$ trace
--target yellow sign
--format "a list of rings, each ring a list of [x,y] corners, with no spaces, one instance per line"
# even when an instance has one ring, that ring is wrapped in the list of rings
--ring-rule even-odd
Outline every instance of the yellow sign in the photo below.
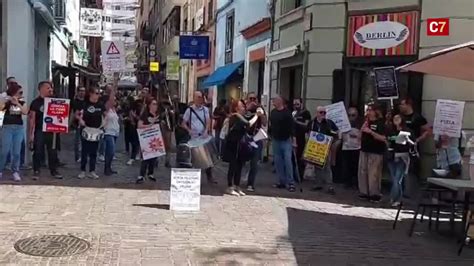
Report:
[[[314,164],[315,166],[323,168],[326,165],[332,141],[332,137],[326,135],[318,132],[312,131],[305,147],[303,155],[303,159],[308,162]]]
[[[150,62],[149,68],[150,72],[159,72],[160,66],[159,67],[159,62]]]

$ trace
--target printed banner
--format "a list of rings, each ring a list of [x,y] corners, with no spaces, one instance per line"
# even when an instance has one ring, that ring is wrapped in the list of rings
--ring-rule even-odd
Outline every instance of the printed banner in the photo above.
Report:
[[[70,103],[70,99],[52,98],[45,98],[45,103],[44,108],[45,112],[43,114],[43,132],[60,133],[68,133],[69,121]]]
[[[344,103],[341,101],[336,103],[329,105],[326,106],[326,118],[334,122],[338,128],[340,132],[347,132],[351,130],[351,126]]]
[[[183,169],[173,168],[171,171],[170,201],[170,210],[181,211],[200,211],[201,174],[201,169]]]
[[[126,70],[126,64],[125,53],[124,42],[120,41],[102,41],[101,44],[102,63],[103,71],[107,73],[121,72]]]
[[[433,133],[440,136],[445,135],[452,137],[458,138],[461,136],[461,132],[463,116],[465,102],[461,101],[446,100],[442,99],[438,99],[437,101],[434,121],[433,126]]]
[[[406,12],[388,13],[348,16],[346,56],[350,57],[386,56],[403,55],[417,55],[420,18],[419,11],[410,11]]]
[[[153,158],[159,157],[165,155],[166,153],[160,126],[159,123],[148,128],[142,129],[137,129],[143,160],[147,160]]]
[[[102,35],[102,10],[100,9],[86,8],[81,8],[80,13],[80,35],[82,36],[101,37]]]
[[[332,137],[324,134],[313,131],[311,131],[308,141],[307,141],[303,155],[303,159],[308,162],[320,168],[324,168],[328,160],[328,157],[331,146],[332,141]]]

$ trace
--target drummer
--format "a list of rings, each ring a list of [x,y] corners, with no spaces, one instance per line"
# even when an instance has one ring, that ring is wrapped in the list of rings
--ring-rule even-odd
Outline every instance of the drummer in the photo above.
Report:
[[[181,126],[186,130],[187,130],[191,140],[202,138],[208,138],[211,127],[211,120],[208,108],[204,106],[204,100],[202,91],[195,91],[193,98],[193,103],[185,112]],[[213,178],[212,168],[205,169],[208,181],[211,184],[217,184],[217,180]]]

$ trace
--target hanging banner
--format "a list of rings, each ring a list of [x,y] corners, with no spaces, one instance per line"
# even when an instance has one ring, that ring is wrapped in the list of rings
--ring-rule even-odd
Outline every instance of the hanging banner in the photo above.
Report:
[[[179,41],[179,55],[180,59],[209,59],[209,36],[182,35],[181,34]]]
[[[180,62],[180,60],[178,56],[167,56],[166,78],[168,80],[179,80]]]
[[[344,103],[341,101],[336,103],[329,105],[326,106],[326,118],[334,122],[338,128],[340,132],[344,133],[350,131],[352,127],[351,126],[347,113]]]
[[[124,43],[121,41],[101,41],[102,66],[104,73],[108,73],[119,72],[125,71],[126,67],[125,51],[124,47]]]
[[[170,201],[170,210],[181,211],[200,211],[201,174],[201,169],[183,169],[173,168],[171,171]]]
[[[332,137],[324,134],[313,131],[311,130],[310,135],[305,147],[303,155],[303,159],[308,162],[315,165],[317,167],[324,168],[328,160],[328,157],[331,146],[332,141]]]
[[[166,155],[166,152],[164,144],[160,126],[158,123],[148,128],[141,129],[137,129],[139,137],[139,141],[142,154],[143,160],[147,160],[153,158],[162,157],[160,156]]]
[[[85,8],[81,8],[80,13],[80,36],[101,37],[102,35],[102,9]]]
[[[458,138],[461,136],[461,132],[463,116],[465,102],[461,101],[446,100],[442,99],[438,99],[437,101],[435,114],[433,126],[433,133],[440,136],[445,135],[452,137]]]
[[[43,132],[58,133],[68,133],[69,121],[70,103],[70,99],[52,98],[45,98],[45,103],[44,108],[45,112],[43,114],[43,129],[42,127]]]
[[[382,67],[373,69],[375,76],[375,84],[377,99],[381,100],[386,99],[398,99],[399,97],[395,67],[390,66],[388,67]]]

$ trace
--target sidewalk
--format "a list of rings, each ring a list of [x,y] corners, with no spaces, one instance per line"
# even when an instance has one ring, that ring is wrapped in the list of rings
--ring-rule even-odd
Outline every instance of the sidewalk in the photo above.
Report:
[[[444,237],[434,232],[427,232],[427,222],[417,225],[414,236],[409,239],[407,232],[411,214],[402,214],[402,220],[394,232],[391,227],[396,210],[358,200],[355,192],[338,188],[336,196],[308,191],[310,184],[304,184],[302,192],[291,192],[270,188],[275,180],[269,163],[262,165],[262,170],[257,177],[257,191],[251,195],[239,198],[223,194],[225,187],[225,165],[218,165],[215,173],[220,185],[210,186],[203,180],[201,203],[201,211],[197,213],[175,213],[168,210],[170,171],[161,164],[158,172],[158,182],[136,185],[134,181],[138,173],[138,161],[132,166],[126,166],[127,155],[119,153],[114,165],[119,175],[98,180],[78,180],[79,166],[73,160],[71,136],[63,137],[63,147],[69,149],[60,152],[61,160],[67,164],[60,172],[65,175],[65,180],[54,180],[45,175],[39,182],[32,181],[29,176],[24,175],[25,182],[15,184],[9,181],[0,181],[0,265],[249,265],[468,265],[474,265],[474,248],[468,246],[460,257],[456,256],[457,246],[455,239]],[[53,258],[28,256],[17,252],[14,248],[15,241],[37,235],[71,234],[92,243],[90,250],[82,254],[66,257]],[[448,223],[442,223],[441,229],[449,229]],[[103,164],[99,163],[98,170],[102,171]]]

